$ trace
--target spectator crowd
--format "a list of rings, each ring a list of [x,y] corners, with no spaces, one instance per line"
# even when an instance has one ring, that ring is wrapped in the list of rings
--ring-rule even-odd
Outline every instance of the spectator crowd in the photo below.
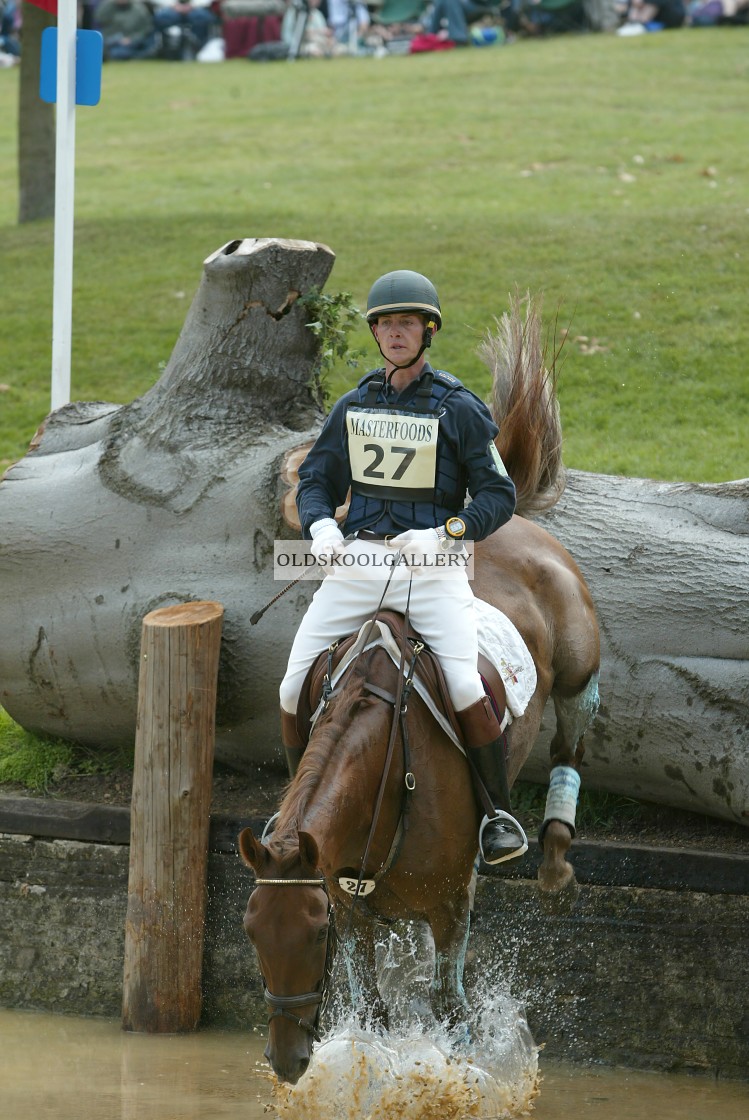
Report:
[[[721,24],[749,25],[749,0],[111,0],[85,0],[79,6],[79,25],[102,32],[105,60],[161,59],[215,61],[238,57],[262,60],[305,57],[331,57],[348,54],[381,56],[497,44],[520,38],[575,32],[606,32],[633,35],[686,26],[703,27]],[[22,0],[0,0],[0,65],[11,65],[19,60],[22,47]]]

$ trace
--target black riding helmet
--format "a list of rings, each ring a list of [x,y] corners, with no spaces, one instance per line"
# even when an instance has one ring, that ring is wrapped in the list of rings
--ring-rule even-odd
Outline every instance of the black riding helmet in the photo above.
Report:
[[[409,270],[398,270],[385,274],[373,283],[368,296],[366,318],[372,331],[379,317],[389,314],[416,312],[426,317],[422,345],[416,357],[409,363],[394,368],[407,368],[415,363],[431,344],[433,335],[442,325],[441,309],[436,289],[429,279],[422,274]],[[375,336],[381,354],[381,347]]]
[[[420,273],[408,270],[398,270],[385,274],[375,281],[368,294],[366,318],[370,325],[384,314],[414,311],[423,314],[434,323],[433,330],[439,330],[442,324],[440,304],[436,289],[429,279]]]

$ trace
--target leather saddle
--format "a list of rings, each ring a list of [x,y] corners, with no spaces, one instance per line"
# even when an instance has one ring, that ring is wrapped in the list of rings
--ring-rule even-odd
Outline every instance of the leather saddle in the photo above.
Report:
[[[459,742],[463,739],[461,729],[449,695],[442,667],[433,653],[426,644],[418,659],[416,673],[427,689],[434,704],[451,725]],[[320,702],[325,678],[329,670],[329,652],[326,648],[317,658],[308,671],[298,702],[297,713],[297,730],[303,745],[307,744],[310,733],[310,721]],[[477,668],[501,725],[506,709],[506,692],[500,673],[484,654],[479,651]],[[388,626],[396,643],[403,648],[405,620],[403,615],[395,611],[383,610],[378,613],[377,618]],[[354,645],[359,635],[355,633],[339,641],[332,655],[332,670],[336,669],[349,649]],[[410,625],[404,639],[410,642],[422,640],[420,635]]]

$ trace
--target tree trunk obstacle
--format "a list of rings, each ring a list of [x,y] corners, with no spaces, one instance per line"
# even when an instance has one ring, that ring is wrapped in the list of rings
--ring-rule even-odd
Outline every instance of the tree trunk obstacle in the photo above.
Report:
[[[125,1030],[154,1033],[190,1031],[197,1026],[201,1011],[201,977],[205,918],[209,821],[214,753],[214,725],[223,607],[216,602],[197,602],[159,609],[148,614],[143,622],[132,804],[128,898],[126,921],[122,1019]]]
[[[92,746],[128,746],[134,741],[142,618],[153,609],[191,600],[218,600],[226,606],[217,715],[217,751],[225,761],[251,767],[258,758],[279,758],[277,692],[293,635],[314,588],[305,582],[278,603],[261,628],[250,628],[249,618],[280,590],[272,571],[273,539],[292,536],[280,513],[281,465],[287,452],[317,435],[323,415],[319,384],[319,341],[306,325],[313,313],[302,300],[325,285],[335,257],[327,246],[305,241],[259,239],[231,242],[205,260],[202,279],[164,374],[144,395],[124,407],[98,402],[73,403],[50,414],[28,453],[0,481],[0,632],[0,703],[24,728]]]
[[[749,479],[719,484],[687,484],[569,472],[567,486],[559,504],[538,520],[565,545],[581,566],[596,603],[602,633],[601,714],[587,734],[583,783],[629,796],[714,815],[749,826]],[[548,734],[540,739],[523,775],[545,781]]]
[[[25,728],[96,746],[130,744],[135,734],[141,620],[149,611],[175,603],[216,599],[225,605],[215,749],[221,760],[249,770],[259,761],[281,761],[276,697],[291,641],[317,583],[305,580],[277,602],[254,628],[249,621],[282,587],[272,577],[273,540],[297,535],[288,522],[293,452],[316,437],[323,419],[319,381],[319,341],[307,327],[310,315],[301,298],[324,286],[335,260],[330,248],[311,242],[262,239],[231,242],[205,260],[202,280],[166,370],[147,394],[128,405],[76,403],[52,413],[26,456],[0,481],[0,632],[0,704]],[[587,735],[583,784],[749,824],[749,480],[712,485],[671,484],[570,471],[560,503],[540,519],[569,549],[585,574],[598,608],[604,643],[599,717]],[[549,732],[543,733],[521,776],[547,781]]]

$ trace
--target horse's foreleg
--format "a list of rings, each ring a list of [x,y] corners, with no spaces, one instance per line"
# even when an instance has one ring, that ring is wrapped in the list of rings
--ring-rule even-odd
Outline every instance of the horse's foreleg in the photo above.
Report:
[[[388,1015],[387,1008],[378,990],[376,980],[376,960],[373,924],[372,920],[355,910],[351,923],[351,936],[347,937],[344,955],[352,1001],[355,1012],[362,1026],[366,1027],[388,1029]],[[348,914],[343,920],[344,929],[349,920]]]
[[[468,895],[450,903],[445,903],[427,915],[435,942],[435,973],[432,986],[432,1004],[435,1015],[451,1027],[467,1021],[468,1006],[463,985],[463,976],[470,923]]]

